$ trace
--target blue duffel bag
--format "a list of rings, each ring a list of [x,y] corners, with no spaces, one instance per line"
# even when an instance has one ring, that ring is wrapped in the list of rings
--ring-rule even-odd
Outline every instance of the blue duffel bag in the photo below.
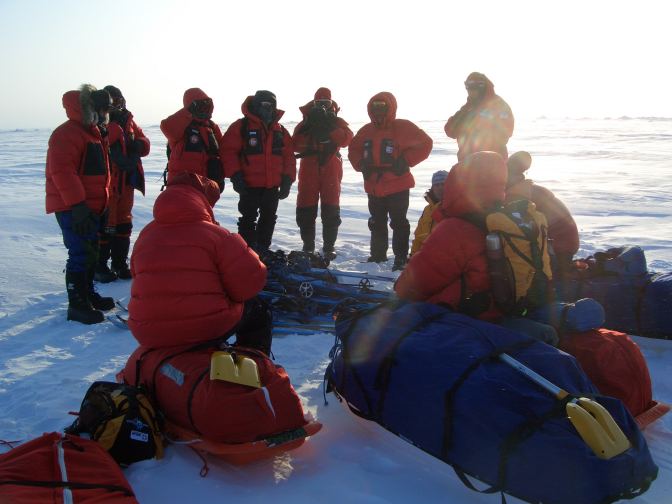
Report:
[[[610,502],[635,496],[645,491],[656,477],[658,470],[651,457],[645,441],[634,420],[619,400],[595,395],[596,390],[572,356],[526,336],[427,303],[404,303],[397,305],[385,305],[366,311],[339,317],[336,326],[337,338],[326,374],[327,386],[358,415],[378,423],[421,449],[451,465],[465,484],[473,488],[467,474],[492,486],[486,492],[505,492],[530,502],[588,504]],[[589,448],[567,417],[565,407],[568,400],[577,396],[590,397],[606,408],[630,442],[630,448],[609,459],[600,458]],[[498,357],[505,352],[572,395],[561,401]]]

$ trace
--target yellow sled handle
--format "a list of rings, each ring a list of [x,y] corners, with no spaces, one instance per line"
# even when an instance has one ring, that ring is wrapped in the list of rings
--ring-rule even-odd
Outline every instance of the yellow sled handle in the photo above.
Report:
[[[610,459],[628,450],[631,446],[630,442],[607,410],[600,404],[586,397],[569,400],[566,406],[568,418],[586,444],[590,447],[596,456],[602,459]],[[542,376],[504,352],[498,358],[526,376],[546,390],[555,395],[557,399],[562,400],[571,394],[557,386]]]
[[[257,364],[253,359],[244,356],[238,355],[234,352],[224,351],[218,351],[213,353],[211,357],[210,376],[210,380],[219,380],[258,388],[262,387]]]

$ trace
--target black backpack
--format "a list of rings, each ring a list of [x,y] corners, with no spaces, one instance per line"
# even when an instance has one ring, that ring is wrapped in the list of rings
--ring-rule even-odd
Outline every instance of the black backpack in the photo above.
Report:
[[[65,433],[79,435],[87,432],[92,439],[100,443],[120,465],[125,466],[138,461],[153,458],[161,459],[163,455],[163,442],[159,422],[154,407],[142,388],[119,383],[98,381],[90,386],[82,402],[78,416],[71,426],[65,429]]]

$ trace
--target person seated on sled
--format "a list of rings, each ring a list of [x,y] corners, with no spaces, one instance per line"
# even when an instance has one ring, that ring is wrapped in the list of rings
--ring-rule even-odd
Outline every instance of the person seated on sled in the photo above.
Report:
[[[444,170],[439,170],[432,175],[432,184],[431,188],[427,190],[424,196],[427,203],[419,220],[415,231],[410,254],[412,255],[419,250],[431,232],[435,223],[432,215],[441,203],[443,195],[443,188],[445,180],[448,176],[448,172]]]
[[[499,207],[504,200],[507,177],[507,168],[502,156],[495,152],[485,151],[474,153],[453,167],[446,178],[441,206],[433,215],[437,223],[420,250],[414,254],[395,284],[395,291],[400,298],[411,301],[422,301],[444,305],[458,312],[484,320],[500,324],[556,346],[559,339],[554,328],[527,318],[504,315],[493,300],[486,249],[486,237],[485,216],[492,210]]]
[[[579,236],[577,226],[568,208],[548,189],[535,183],[530,179],[525,178],[525,172],[530,168],[532,160],[531,155],[525,151],[519,151],[509,157],[507,162],[508,174],[508,179],[506,191],[506,203],[519,199],[527,199],[535,203],[537,209],[545,215],[548,223],[548,237],[551,242],[555,258],[554,265],[554,274],[560,275],[570,270],[573,257],[579,249]]]
[[[271,345],[272,315],[269,308],[256,297],[266,283],[266,268],[257,255],[238,234],[233,234],[218,224],[212,209],[220,196],[219,185],[211,179],[189,172],[181,172],[170,178],[166,189],[158,196],[153,209],[154,220],[144,227],[135,244],[131,258],[132,283],[128,325],[140,345],[152,348],[194,344],[222,338],[236,332],[236,344],[256,348],[270,355]]]

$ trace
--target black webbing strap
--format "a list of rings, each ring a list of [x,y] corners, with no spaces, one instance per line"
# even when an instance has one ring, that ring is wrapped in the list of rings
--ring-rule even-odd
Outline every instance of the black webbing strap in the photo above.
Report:
[[[539,342],[531,338],[505,347],[495,348],[485,355],[479,358],[470,364],[455,381],[452,385],[446,392],[444,396],[444,431],[442,451],[442,459],[447,461],[447,454],[450,446],[450,442],[452,434],[452,421],[455,397],[458,391],[472,373],[485,362],[492,360],[503,353],[507,353],[522,349]]]
[[[134,493],[129,488],[118,485],[101,484],[67,481],[51,481],[29,480],[0,480],[0,485],[6,485],[29,486],[47,488],[68,488],[78,490],[85,490],[104,489],[113,492],[122,492],[125,496],[134,497]]]

